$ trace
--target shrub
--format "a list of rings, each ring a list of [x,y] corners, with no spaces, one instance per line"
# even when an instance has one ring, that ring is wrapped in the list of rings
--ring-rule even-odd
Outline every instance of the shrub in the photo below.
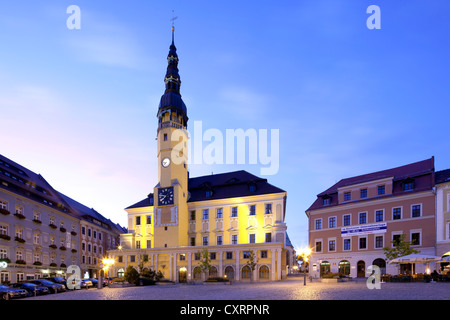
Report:
[[[139,274],[137,270],[131,266],[128,266],[125,272],[124,276],[125,280],[131,284],[135,284],[138,285],[139,283]]]
[[[221,277],[212,277],[210,278],[209,278],[205,281],[208,282],[228,282],[229,280],[230,279],[226,279]]]

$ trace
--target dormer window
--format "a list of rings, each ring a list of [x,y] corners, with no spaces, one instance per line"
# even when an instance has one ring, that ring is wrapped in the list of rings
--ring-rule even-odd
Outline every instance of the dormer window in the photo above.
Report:
[[[331,203],[331,198],[330,196],[326,196],[322,198],[323,202],[323,204],[324,206],[332,204]]]
[[[408,179],[403,182],[403,191],[409,191],[414,190],[415,186],[414,180],[412,179]]]
[[[256,185],[255,183],[251,183],[250,185],[249,183],[249,192],[255,192],[256,190]]]
[[[206,194],[207,199],[208,198],[212,197],[213,192],[211,190],[207,190],[205,196]]]

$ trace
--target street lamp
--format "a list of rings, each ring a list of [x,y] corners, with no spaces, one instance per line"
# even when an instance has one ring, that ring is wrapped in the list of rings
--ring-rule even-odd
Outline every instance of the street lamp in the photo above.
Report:
[[[306,285],[306,262],[307,264],[309,260],[309,256],[311,255],[312,250],[309,248],[303,248],[305,249],[300,249],[299,254],[297,257],[298,261],[299,260],[301,259],[305,264],[304,277],[304,285]]]
[[[106,279],[107,279],[108,271],[110,266],[111,266],[115,263],[115,259],[105,258],[103,259],[102,260],[103,268],[102,268],[104,272],[105,278]],[[102,284],[100,284],[101,280],[100,278],[99,284],[99,288]]]

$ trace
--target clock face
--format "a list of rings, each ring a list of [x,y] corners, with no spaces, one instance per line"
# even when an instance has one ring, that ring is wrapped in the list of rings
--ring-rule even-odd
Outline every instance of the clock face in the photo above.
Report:
[[[164,158],[162,161],[162,165],[163,167],[167,167],[169,166],[171,161],[170,160],[169,158]]]
[[[162,206],[163,205],[172,205],[174,202],[174,192],[173,187],[170,187],[166,188],[162,188],[158,189],[158,205]]]

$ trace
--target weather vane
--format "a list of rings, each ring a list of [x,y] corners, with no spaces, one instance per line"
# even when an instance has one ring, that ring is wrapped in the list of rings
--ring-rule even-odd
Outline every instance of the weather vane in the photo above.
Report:
[[[178,17],[177,18],[174,14],[174,10],[172,10],[172,16],[173,16],[171,20],[172,22],[172,31],[174,31],[174,22]]]

